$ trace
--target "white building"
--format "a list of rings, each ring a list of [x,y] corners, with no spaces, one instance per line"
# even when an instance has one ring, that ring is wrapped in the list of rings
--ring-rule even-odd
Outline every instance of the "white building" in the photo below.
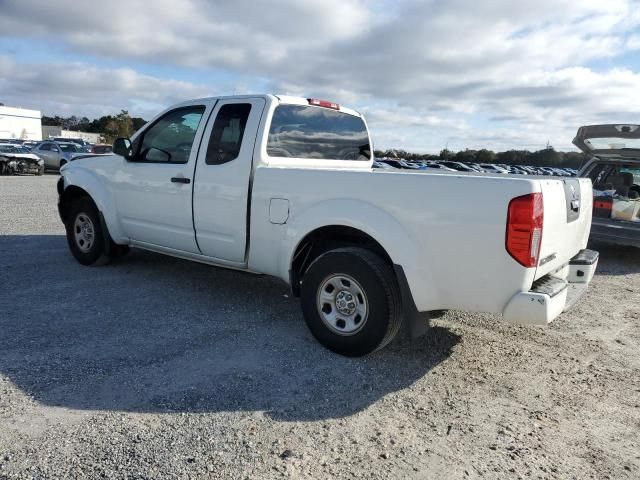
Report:
[[[102,135],[98,133],[92,133],[79,131],[61,130],[60,135],[58,136],[65,138],[80,138],[85,141],[93,144],[100,143]]]
[[[41,119],[41,113],[40,111],[0,106],[0,139],[13,139],[36,140],[42,140]]]
[[[73,139],[77,139],[79,138],[89,143],[94,144],[102,142],[103,135],[99,133],[93,133],[78,131],[65,130],[58,126],[42,125],[42,139],[62,138]]]

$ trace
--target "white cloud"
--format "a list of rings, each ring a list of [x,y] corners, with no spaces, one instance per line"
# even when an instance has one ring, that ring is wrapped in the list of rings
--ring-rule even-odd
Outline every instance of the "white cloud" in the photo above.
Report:
[[[139,1],[112,0],[101,5],[101,14],[96,16],[92,2],[64,0],[43,3],[24,0],[4,0],[0,20],[0,35],[38,38],[60,43],[69,50],[131,64],[137,62],[227,73],[247,79],[258,78],[279,92],[324,97],[367,110],[379,145],[394,146],[391,142],[405,141],[417,148],[433,149],[449,141],[457,148],[494,145],[499,148],[542,145],[548,140],[566,149],[578,125],[591,122],[637,121],[640,109],[637,93],[640,83],[638,65],[618,64],[616,60],[639,48],[640,3],[636,0],[533,0],[529,1],[415,0],[365,2],[358,0],[273,0],[269,2],[185,0],[177,3],[169,0]],[[50,65],[24,65],[25,72],[0,73],[0,86],[26,90],[39,85],[47,89],[37,100],[53,98],[70,109],[89,103],[94,110],[132,105],[157,106],[174,98],[205,93],[215,89],[184,82],[149,77],[128,69],[100,69],[84,64],[57,69],[49,76]],[[617,67],[596,68],[598,62]]]
[[[9,92],[13,105],[35,108],[49,114],[100,116],[107,114],[117,113],[122,109],[129,109],[134,114],[150,117],[170,104],[188,99],[214,95],[216,92],[209,87],[176,80],[165,80],[146,75],[142,75],[129,68],[104,69],[81,63],[65,64],[28,64],[18,63],[6,56],[0,56],[0,91]]]

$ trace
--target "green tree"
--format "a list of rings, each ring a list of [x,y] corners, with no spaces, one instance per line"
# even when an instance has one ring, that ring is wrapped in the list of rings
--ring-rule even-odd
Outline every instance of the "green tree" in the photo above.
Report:
[[[104,130],[104,137],[107,143],[112,143],[116,138],[123,137],[130,137],[134,132],[133,122],[127,110],[122,110],[119,114],[114,117],[110,117],[107,121]]]
[[[452,158],[454,154],[453,152],[446,148],[442,150],[441,149],[439,156],[439,158],[444,160],[448,160]]]
[[[466,162],[474,162],[476,161],[476,157],[477,151],[468,149],[458,151],[455,156],[455,160],[457,161]]]
[[[492,151],[485,149],[480,149],[476,154],[476,161],[480,163],[495,163],[496,159],[496,154]]]

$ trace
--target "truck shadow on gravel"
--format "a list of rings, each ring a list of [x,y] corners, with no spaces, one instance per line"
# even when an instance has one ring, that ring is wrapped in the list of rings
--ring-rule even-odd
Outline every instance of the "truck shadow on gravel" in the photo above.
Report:
[[[640,272],[640,248],[624,246],[613,245],[591,242],[588,248],[599,251],[600,255],[597,271],[598,274],[615,275],[626,275]]]
[[[270,278],[224,270],[135,250],[127,257],[105,267],[80,267],[70,255],[62,235],[0,236],[0,304],[4,313],[0,317],[0,371],[24,393],[46,405],[74,409],[143,412],[182,412],[263,411],[274,419],[287,421],[314,420],[345,417],[361,411],[390,393],[409,387],[450,356],[460,338],[445,328],[432,327],[426,337],[412,341],[399,341],[368,357],[357,359],[343,358],[322,348],[306,329],[297,299],[289,298],[287,285]]]

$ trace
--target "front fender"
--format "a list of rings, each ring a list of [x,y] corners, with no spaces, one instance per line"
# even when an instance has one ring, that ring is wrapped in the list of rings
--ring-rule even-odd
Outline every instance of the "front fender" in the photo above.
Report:
[[[124,234],[117,215],[117,208],[113,195],[106,186],[103,178],[97,173],[92,170],[86,169],[81,167],[77,164],[70,164],[63,169],[64,187],[65,190],[71,186],[79,187],[88,193],[102,214],[109,232],[113,240],[117,243],[127,243],[128,239]]]

